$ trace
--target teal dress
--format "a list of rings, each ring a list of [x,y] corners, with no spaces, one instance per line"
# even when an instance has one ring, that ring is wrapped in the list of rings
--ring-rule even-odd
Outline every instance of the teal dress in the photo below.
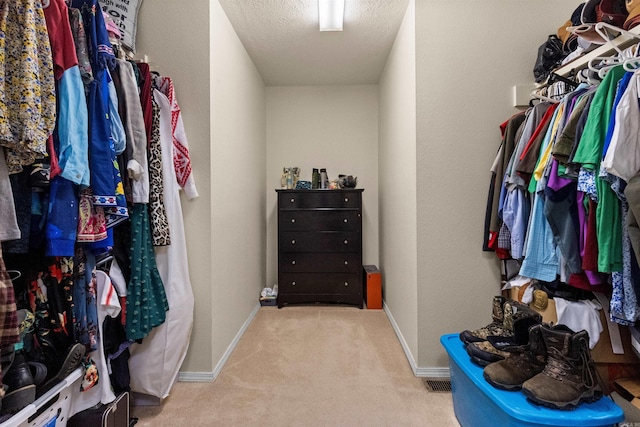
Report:
[[[126,313],[126,321],[125,332],[128,340],[138,340],[147,336],[153,328],[165,322],[166,318],[166,312],[169,308],[164,286],[156,265],[152,239],[150,222],[147,204],[134,204],[131,213],[131,244],[130,248],[131,268],[131,276],[127,290]]]

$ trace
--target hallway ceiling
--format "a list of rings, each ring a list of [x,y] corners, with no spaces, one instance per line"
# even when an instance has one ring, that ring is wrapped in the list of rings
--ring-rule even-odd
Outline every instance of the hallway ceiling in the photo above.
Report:
[[[345,0],[344,32],[319,32],[317,18],[318,11],[317,0],[219,0],[219,1],[245,48],[255,64],[267,86],[310,85],[376,84],[382,71],[406,10],[408,0]]]

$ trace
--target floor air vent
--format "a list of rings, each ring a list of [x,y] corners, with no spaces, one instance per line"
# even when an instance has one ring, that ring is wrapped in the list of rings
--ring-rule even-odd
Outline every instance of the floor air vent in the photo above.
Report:
[[[451,387],[451,383],[450,379],[446,378],[424,378],[425,385],[429,392],[450,392],[452,391]]]

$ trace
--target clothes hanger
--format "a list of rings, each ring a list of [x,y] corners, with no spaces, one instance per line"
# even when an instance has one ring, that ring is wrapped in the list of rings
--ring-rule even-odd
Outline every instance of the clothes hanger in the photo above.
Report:
[[[104,270],[108,270],[110,266],[111,262],[114,258],[114,256],[109,252],[107,252],[107,253],[96,256],[96,260],[95,267]]]
[[[630,48],[633,52],[633,56],[628,58],[623,61],[623,67],[625,71],[631,72],[635,72],[640,66],[640,57],[637,56],[640,44],[636,44]]]
[[[604,66],[599,69],[598,74],[599,78],[603,79],[610,70],[616,66],[622,65],[625,71],[634,71],[640,61],[640,58],[636,57],[636,52],[637,44],[626,49],[618,56],[616,61],[611,62]]]
[[[16,270],[7,270],[7,274],[9,275],[10,279],[12,282],[16,280],[22,276],[22,274],[20,271]]]
[[[548,88],[544,87],[532,91],[530,95],[532,99],[538,99],[538,100],[547,102],[552,103],[559,103],[560,101],[561,100],[554,99],[550,97],[549,97],[545,94],[547,89]]]
[[[42,0],[42,7],[43,9],[49,7],[50,3],[50,0]]]
[[[629,49],[622,50],[619,46],[621,42],[614,42],[623,35],[631,39],[640,40],[640,35],[624,30],[620,28],[604,22],[599,22],[594,25],[594,29],[605,42],[604,45],[616,52],[614,56],[601,56],[592,58],[587,65],[590,70],[598,74],[599,78],[603,79],[607,72],[615,66],[623,64],[625,60],[635,56],[635,51],[629,51]]]
[[[576,75],[576,79],[578,83],[585,83],[591,86],[596,86],[602,81],[596,78],[599,75],[588,68],[582,68]]]

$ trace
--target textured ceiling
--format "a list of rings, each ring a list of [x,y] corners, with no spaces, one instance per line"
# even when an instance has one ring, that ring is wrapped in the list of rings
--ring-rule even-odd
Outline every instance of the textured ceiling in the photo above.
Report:
[[[229,19],[267,86],[306,85],[376,84],[383,68],[407,7],[408,0],[345,0],[344,32],[319,32],[318,27],[318,12],[317,0],[219,0]]]

